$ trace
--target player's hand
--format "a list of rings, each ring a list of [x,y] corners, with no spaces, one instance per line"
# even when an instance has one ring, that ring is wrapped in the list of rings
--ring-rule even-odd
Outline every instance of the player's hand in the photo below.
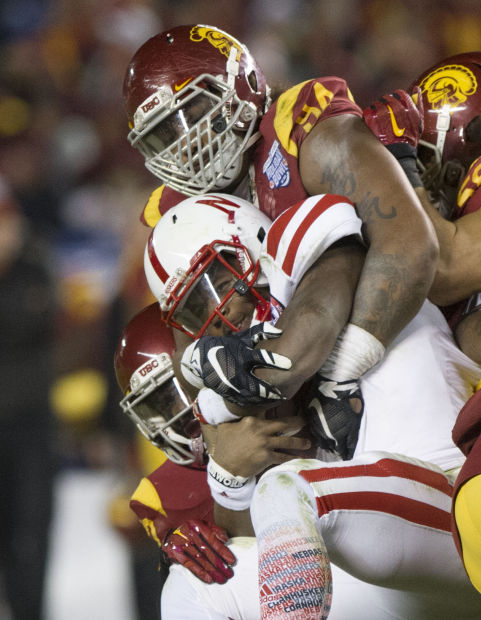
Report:
[[[385,145],[390,145],[398,143],[407,143],[416,149],[423,130],[423,104],[419,88],[411,97],[405,90],[397,90],[390,94],[385,95],[363,110],[363,117],[366,124],[378,139]]]
[[[182,373],[190,384],[199,389],[203,387],[210,388],[225,399],[240,406],[261,405],[283,398],[279,390],[256,376],[253,371],[257,368],[271,368],[286,370],[291,368],[291,361],[285,356],[262,349],[254,349],[255,345],[262,340],[279,337],[283,332],[267,322],[265,322],[240,332],[225,336],[204,336],[190,344],[184,352],[181,362]]]
[[[236,561],[235,557],[225,544],[229,538],[224,530],[216,525],[209,525],[204,521],[192,519],[184,522],[167,534],[162,545],[162,549],[172,562],[181,564],[206,583],[224,583],[234,575],[231,567]]]
[[[344,460],[348,460],[352,458],[357,444],[360,426],[364,407],[364,403],[358,380],[338,382],[317,375],[312,384],[311,388],[307,391],[308,425],[311,432],[317,440],[320,447],[324,449],[335,453]]]
[[[269,466],[283,463],[296,457],[301,457],[311,446],[310,440],[302,437],[293,436],[303,428],[305,420],[299,416],[290,416],[282,419],[266,420],[251,416],[247,416],[236,422],[219,424],[213,433],[205,433],[206,428],[203,424],[203,434],[206,439],[207,449],[219,465],[236,476],[250,477],[261,473]]]

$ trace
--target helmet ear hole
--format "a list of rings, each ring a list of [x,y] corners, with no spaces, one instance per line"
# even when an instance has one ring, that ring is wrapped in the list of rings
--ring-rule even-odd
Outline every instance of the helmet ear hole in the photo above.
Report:
[[[481,115],[478,115],[470,121],[465,130],[466,141],[477,143],[481,143]]]
[[[257,77],[254,71],[251,71],[247,76],[247,80],[249,85],[251,89],[254,93],[258,91],[258,86]]]

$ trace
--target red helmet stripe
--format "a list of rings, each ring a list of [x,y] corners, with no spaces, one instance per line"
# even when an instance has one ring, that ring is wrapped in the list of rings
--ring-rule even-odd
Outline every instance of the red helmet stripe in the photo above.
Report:
[[[235,219],[235,213],[231,210],[222,205],[238,208],[239,206],[238,204],[223,197],[215,196],[211,199],[206,198],[197,200],[198,204],[204,204],[215,208],[224,212],[228,215],[228,223],[234,223]]]
[[[169,276],[158,260],[153,244],[153,236],[154,230],[152,230],[148,240],[148,254],[150,262],[154,270],[157,275],[162,281],[165,284]]]

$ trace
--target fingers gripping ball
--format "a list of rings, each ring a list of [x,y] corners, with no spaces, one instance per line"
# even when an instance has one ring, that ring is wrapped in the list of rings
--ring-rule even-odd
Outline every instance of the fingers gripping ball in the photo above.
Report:
[[[214,524],[210,525],[200,520],[191,519],[184,522],[167,534],[162,545],[162,549],[167,555],[171,561],[183,565],[205,583],[224,583],[234,575],[231,567],[236,561],[234,556],[225,544],[228,539],[226,532]]]
[[[283,398],[279,390],[256,376],[253,371],[257,368],[271,368],[286,370],[291,369],[291,361],[285,356],[262,349],[253,348],[262,340],[279,337],[283,332],[265,321],[249,329],[226,336],[204,336],[187,347],[181,361],[182,372],[186,380],[199,390],[203,387],[210,388],[225,399],[240,406],[253,405],[260,405]]]
[[[378,139],[385,145],[391,145],[397,143],[407,143],[416,149],[423,130],[423,104],[418,92],[411,96],[405,91],[397,89],[394,93],[385,95],[363,110],[363,117],[366,124]]]
[[[357,444],[360,426],[364,407],[364,403],[358,380],[337,382],[318,375],[319,382],[307,393],[310,398],[307,402],[308,408],[308,421],[309,427],[321,448],[335,453],[344,460],[352,459]]]

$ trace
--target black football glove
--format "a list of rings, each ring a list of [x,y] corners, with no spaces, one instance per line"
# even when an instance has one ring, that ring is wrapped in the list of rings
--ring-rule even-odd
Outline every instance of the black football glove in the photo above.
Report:
[[[311,381],[311,385],[306,394],[307,398],[308,422],[309,429],[316,439],[320,447],[336,454],[344,460],[348,460],[352,458],[357,444],[360,426],[364,407],[364,403],[358,380],[354,380],[339,382],[329,379],[318,374]]]
[[[190,384],[199,389],[203,387],[210,388],[226,400],[241,406],[266,404],[283,398],[279,390],[253,374],[255,368],[271,368],[287,370],[291,367],[291,361],[285,356],[262,349],[253,348],[259,341],[278,337],[283,332],[267,322],[264,322],[243,331],[220,337],[214,336],[204,336],[194,342],[186,348],[181,361],[181,367],[184,377]]]

